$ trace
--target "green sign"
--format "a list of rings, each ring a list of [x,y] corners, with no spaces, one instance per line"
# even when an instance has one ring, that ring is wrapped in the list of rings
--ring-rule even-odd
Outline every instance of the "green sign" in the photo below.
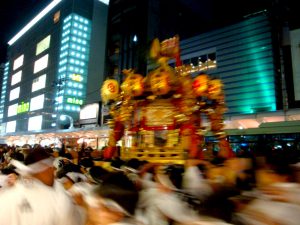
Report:
[[[72,98],[67,98],[67,102],[72,104],[81,105],[83,104],[83,100],[82,99]]]
[[[21,102],[21,104],[18,104],[17,110],[17,114],[21,114],[22,113],[30,111],[29,110],[29,102],[23,103],[25,102]]]

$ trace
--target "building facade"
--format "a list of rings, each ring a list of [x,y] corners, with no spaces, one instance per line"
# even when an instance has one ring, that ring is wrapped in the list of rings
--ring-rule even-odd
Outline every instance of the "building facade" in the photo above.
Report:
[[[226,125],[228,129],[236,129],[257,128],[264,122],[283,122],[287,120],[300,120],[297,80],[298,75],[297,63],[293,60],[298,57],[297,49],[292,47],[297,45],[297,31],[292,31],[286,26],[287,22],[293,23],[293,28],[297,27],[295,21],[288,21],[283,13],[284,8],[278,3],[267,5],[268,7],[249,12],[232,12],[237,16],[229,21],[217,22],[224,25],[218,27],[211,24],[213,22],[204,16],[206,14],[199,14],[199,4],[194,4],[194,8],[188,8],[186,2],[181,0],[171,1],[146,0],[142,1],[112,0],[110,3],[108,21],[109,26],[108,33],[108,66],[107,75],[119,80],[123,79],[122,70],[132,68],[144,75],[155,67],[149,59],[149,51],[145,46],[149,47],[153,38],[166,39],[178,34],[180,38],[181,56],[183,63],[191,65],[197,73],[206,73],[223,81],[224,85],[226,103],[228,107],[226,114]],[[174,66],[172,60],[170,65]]]
[[[9,46],[7,61],[5,65],[2,87],[0,113],[3,125],[6,133],[34,131],[60,128],[63,123],[59,118],[60,115],[66,115],[74,121],[78,120],[81,106],[87,104],[100,101],[99,89],[103,79],[104,72],[106,37],[108,7],[106,2],[95,0],[54,0],[8,42]]]

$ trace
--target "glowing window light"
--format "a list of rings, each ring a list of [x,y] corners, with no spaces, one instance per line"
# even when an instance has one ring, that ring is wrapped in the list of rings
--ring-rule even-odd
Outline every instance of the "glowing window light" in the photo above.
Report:
[[[33,80],[32,85],[32,90],[30,91],[34,92],[41,89],[45,88],[46,82],[46,74],[45,74],[41,76],[40,76],[37,78]]]
[[[20,82],[22,77],[22,70],[20,70],[20,71],[16,73],[13,75],[12,74],[11,85],[12,86]]]
[[[8,117],[9,117],[17,115],[18,104],[16,103],[17,104],[10,105],[8,108],[7,118]]]
[[[18,68],[23,65],[24,57],[24,55],[22,55],[19,57],[15,60],[14,59],[13,70],[19,69]]]
[[[6,131],[7,133],[11,132],[15,132],[16,128],[16,121],[9,121],[8,123],[7,121],[6,127]]]
[[[30,103],[30,111],[33,111],[41,109],[44,107],[44,103],[45,97],[43,93],[42,95],[41,95],[31,98]]]
[[[107,5],[109,4],[109,0],[98,0],[101,2]]]
[[[43,119],[42,115],[37,116],[31,117],[30,117],[28,121],[28,131],[37,130],[41,130],[42,126],[42,123]]]
[[[48,54],[44,56],[34,62],[34,73],[36,73],[44,69],[48,66]]]
[[[20,87],[18,87],[10,91],[9,100],[10,101],[14,100],[18,98],[19,98],[20,91]]]
[[[45,8],[35,17],[20,31],[7,43],[10,45],[14,44],[17,40],[21,37],[30,29],[40,20],[49,12],[57,5],[63,0],[54,0]]]

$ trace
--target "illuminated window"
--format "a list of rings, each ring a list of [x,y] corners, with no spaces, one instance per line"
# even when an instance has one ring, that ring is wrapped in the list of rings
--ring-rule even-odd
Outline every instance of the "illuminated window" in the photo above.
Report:
[[[24,59],[24,55],[22,55],[18,57],[14,62],[13,66],[13,70],[15,70],[22,66],[23,64]]]
[[[40,116],[31,117],[29,118],[28,123],[28,131],[37,130],[41,130],[42,126],[42,122],[43,118],[42,115],[38,115]]]
[[[8,108],[7,118],[8,117],[17,115],[17,112],[18,104],[12,104],[14,105],[10,105]]]
[[[48,54],[44,56],[36,61],[35,60],[34,67],[34,73],[36,73],[44,69],[48,66]]]
[[[20,87],[18,87],[10,91],[9,101],[15,100],[15,99],[19,98],[20,91]]]
[[[39,90],[43,88],[45,88],[46,82],[46,74],[45,74],[41,76],[40,76],[37,78],[33,80],[32,87],[32,92]]]
[[[36,55],[37,55],[43,52],[44,51],[49,48],[50,44],[51,37],[49,34],[48,36],[38,43],[36,49]]]
[[[9,121],[8,123],[7,121],[6,128],[6,133],[13,132],[15,132],[16,128],[16,121]]]
[[[22,71],[20,71],[18,72],[13,75],[12,74],[11,86],[12,86],[20,82],[21,80],[22,75]]]
[[[40,95],[31,99],[30,104],[30,111],[39,110],[37,109],[42,109],[44,104],[44,94]]]

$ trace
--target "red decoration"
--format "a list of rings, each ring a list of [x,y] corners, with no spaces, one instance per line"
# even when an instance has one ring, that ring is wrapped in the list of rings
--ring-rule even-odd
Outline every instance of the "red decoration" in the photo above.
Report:
[[[103,158],[106,159],[110,159],[114,157],[116,153],[117,149],[117,147],[115,146],[107,146],[103,151]]]

